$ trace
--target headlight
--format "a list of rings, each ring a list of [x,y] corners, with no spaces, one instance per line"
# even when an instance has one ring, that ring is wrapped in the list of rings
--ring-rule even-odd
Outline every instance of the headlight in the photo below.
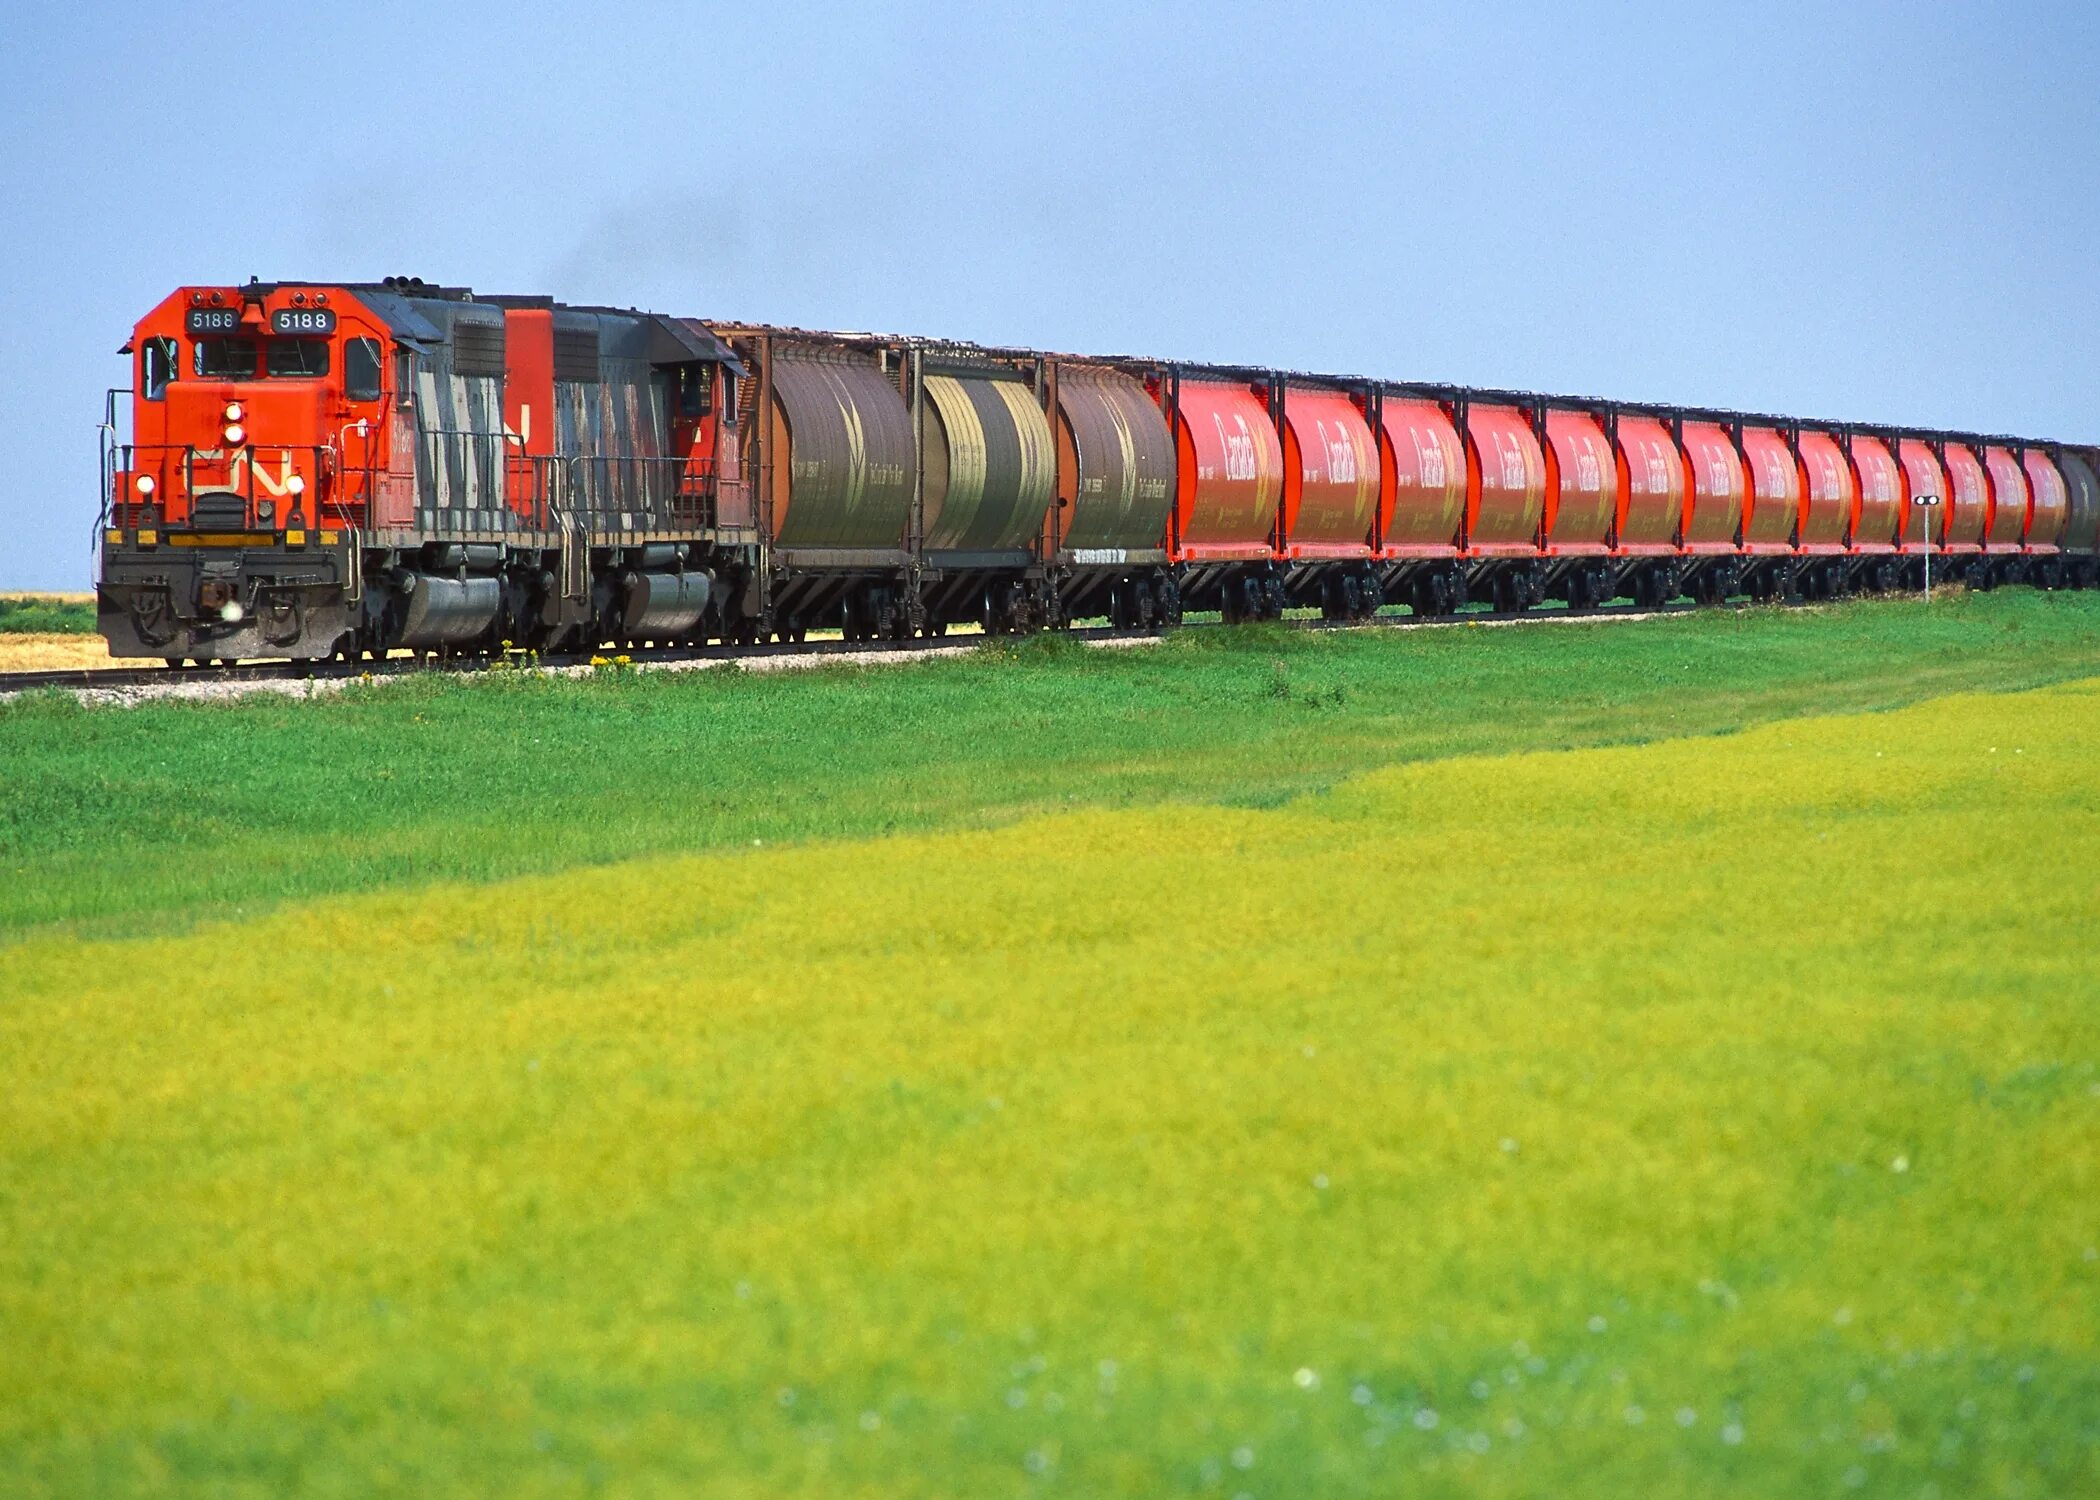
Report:
[[[224,430],[224,437],[229,444],[238,445],[245,441],[245,429],[237,423],[231,423]]]
[[[135,488],[140,495],[151,495],[156,487],[154,479],[150,475],[140,474],[135,478]]]
[[[231,402],[225,407],[224,414],[226,421],[231,423],[240,421],[244,414],[242,406],[237,402]]]
[[[302,495],[305,488],[303,477],[295,475],[289,479],[287,487],[290,494],[294,496]]]

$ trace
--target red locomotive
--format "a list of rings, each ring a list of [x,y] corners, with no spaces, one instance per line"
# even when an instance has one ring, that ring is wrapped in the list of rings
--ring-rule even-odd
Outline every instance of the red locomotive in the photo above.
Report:
[[[792,639],[824,627],[861,641],[940,633],[957,622],[1014,632],[1096,617],[1136,629],[1212,608],[1229,620],[1279,617],[1292,604],[1359,619],[1394,601],[1431,615],[1477,600],[1514,612],[1556,597],[1579,609],[1619,599],[1823,596],[1911,585],[1925,566],[1975,585],[2091,586],[2100,580],[2100,453],[2060,444],[1487,391],[732,325],[391,280],[378,284],[277,283],[179,289],[135,327],[130,390],[111,393],[105,429],[99,621],[115,655],[211,660]]]

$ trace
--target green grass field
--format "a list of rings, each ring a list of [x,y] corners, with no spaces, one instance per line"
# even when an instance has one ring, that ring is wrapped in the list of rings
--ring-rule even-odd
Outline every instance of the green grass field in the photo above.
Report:
[[[21,634],[92,634],[96,627],[95,606],[91,599],[42,595],[0,595],[0,635]]]
[[[1037,647],[921,667],[790,676],[416,684],[310,704],[85,711],[45,701],[0,711],[8,933],[0,955],[0,1493],[812,1496],[2083,1495],[2100,1479],[2100,599],[2006,596],[1553,630],[1208,636],[1129,653]]]
[[[577,681],[530,676],[470,683],[436,677],[311,704],[259,698],[234,708],[167,703],[116,713],[84,710],[60,695],[0,705],[0,931],[70,920],[89,933],[122,933],[334,892],[553,871],[650,854],[992,824],[1077,805],[1121,807],[1174,802],[1272,805],[1384,763],[1718,733],[1789,716],[1886,708],[1961,689],[2029,687],[2100,671],[2100,596],[2018,592],[1812,611],[1679,616],[1641,626],[1469,627],[1414,634],[1192,631],[1160,647],[1100,652],[1049,639],[928,665],[770,675],[719,672]]]

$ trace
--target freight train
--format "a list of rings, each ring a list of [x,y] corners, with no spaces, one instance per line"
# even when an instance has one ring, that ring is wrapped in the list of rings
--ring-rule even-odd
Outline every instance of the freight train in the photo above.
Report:
[[[391,279],[375,284],[284,282],[180,288],[134,327],[128,388],[110,392],[103,425],[98,620],[114,654],[185,662],[789,640],[826,628],[865,642],[941,634],[956,624],[1014,633],[1090,619],[1148,629],[1209,609],[1236,623],[1307,606],[1344,620],[1398,604],[1434,616],[1475,602],[1513,613],[1542,604],[1823,597],[1917,585],[1924,570],[1975,586],[2093,587],[2100,578],[2100,451],[2065,443],[1391,381],[723,323]]]

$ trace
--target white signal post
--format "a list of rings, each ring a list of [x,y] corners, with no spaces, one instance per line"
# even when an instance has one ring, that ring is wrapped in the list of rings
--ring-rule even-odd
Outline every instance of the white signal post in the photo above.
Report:
[[[1931,595],[1931,563],[1930,508],[1939,506],[1942,502],[1939,496],[1921,495],[1914,498],[1912,504],[1923,511],[1925,551],[1924,572],[1924,602],[1929,609]]]

